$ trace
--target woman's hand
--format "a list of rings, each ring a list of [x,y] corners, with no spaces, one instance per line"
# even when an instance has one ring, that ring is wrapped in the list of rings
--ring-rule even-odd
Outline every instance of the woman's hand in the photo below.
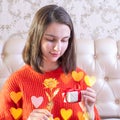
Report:
[[[93,89],[88,87],[86,90],[82,90],[81,93],[82,97],[82,101],[84,104],[86,108],[86,113],[87,111],[94,120],[95,115],[94,117],[94,107],[96,100],[96,93]]]
[[[53,117],[51,113],[46,109],[34,109],[30,114],[27,120],[52,120],[52,116]]]

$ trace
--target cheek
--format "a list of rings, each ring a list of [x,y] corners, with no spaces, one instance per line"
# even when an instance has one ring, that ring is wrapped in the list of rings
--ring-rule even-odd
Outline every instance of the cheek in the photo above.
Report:
[[[51,44],[47,43],[43,43],[45,44],[42,44],[42,49],[43,53],[44,51],[48,51],[51,47]]]
[[[68,46],[68,44],[64,44],[62,47],[62,52],[65,52],[67,50]]]

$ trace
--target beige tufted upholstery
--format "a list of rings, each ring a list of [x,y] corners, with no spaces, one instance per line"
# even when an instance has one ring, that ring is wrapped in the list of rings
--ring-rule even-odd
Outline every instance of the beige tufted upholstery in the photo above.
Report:
[[[97,93],[97,102],[96,100],[97,107],[102,118],[111,118],[111,120],[118,119],[120,119],[120,41],[116,41],[111,39],[105,38],[107,39],[97,40],[79,40],[78,45],[77,43],[78,59],[78,65],[86,71],[90,76],[95,75],[97,80],[97,81],[94,87]]]
[[[5,81],[8,77],[12,73],[23,65],[23,62],[21,54],[22,52],[23,46],[24,48],[25,40],[20,36],[16,36],[12,37],[8,40],[4,42],[1,39],[0,44],[0,90],[2,86]]]
[[[106,120],[113,120],[120,119],[120,41],[116,41],[111,39],[104,39],[100,40],[78,40],[77,43],[77,53],[78,57],[77,61],[79,66],[85,70],[88,74],[92,76],[92,75],[96,76],[97,81],[95,85],[92,87],[96,90],[97,94],[97,100],[96,102],[98,110],[102,118],[106,118]],[[16,36],[12,37],[8,40],[4,42],[0,41],[0,90],[3,84],[10,74],[19,68],[23,65],[23,61],[21,55],[22,50],[24,46],[25,40],[19,36]]]

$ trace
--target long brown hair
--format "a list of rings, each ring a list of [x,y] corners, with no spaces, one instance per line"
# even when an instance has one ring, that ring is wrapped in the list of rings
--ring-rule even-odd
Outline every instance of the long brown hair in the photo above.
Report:
[[[23,59],[25,63],[31,66],[35,71],[43,73],[42,72],[39,66],[42,66],[43,54],[42,56],[41,45],[41,40],[44,33],[48,25],[53,22],[56,22],[68,25],[71,31],[71,35],[69,41],[68,47],[63,56],[59,58],[58,62],[62,67],[64,72],[66,73],[71,72],[71,71],[76,69],[76,60],[74,40],[74,30],[72,21],[69,15],[65,10],[63,7],[60,7],[56,5],[47,5],[38,10],[35,15],[32,22],[29,32],[27,41],[23,50]]]

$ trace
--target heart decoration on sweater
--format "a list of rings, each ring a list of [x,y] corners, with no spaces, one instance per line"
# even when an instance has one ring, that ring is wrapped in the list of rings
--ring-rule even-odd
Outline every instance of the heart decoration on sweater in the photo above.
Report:
[[[37,108],[41,105],[43,101],[43,97],[41,95],[40,97],[32,96],[31,98],[32,104],[33,104],[35,108]]]
[[[20,118],[22,115],[22,109],[21,108],[17,108],[17,109],[13,107],[11,107],[10,110],[10,112],[14,119],[16,120],[20,119]]]
[[[61,118],[58,117],[54,118],[54,120],[61,120],[59,119]]]
[[[60,78],[61,78],[62,81],[66,84],[70,81],[72,77],[70,73],[68,74],[63,74],[65,73],[61,74]]]
[[[91,87],[92,86],[95,84],[96,80],[94,76],[91,76],[91,77],[87,75],[86,75],[84,79],[86,84]]]
[[[63,108],[60,110],[61,115],[64,120],[68,120],[72,115],[73,113],[72,109],[67,109],[67,110]]]
[[[77,82],[78,82],[83,79],[84,75],[84,73],[83,72],[79,72],[73,71],[72,74],[73,79]]]
[[[83,112],[78,112],[77,116],[78,114],[78,120],[85,120],[83,116]]]
[[[22,97],[22,92],[16,92],[12,91],[10,94],[10,98],[14,101],[13,102],[17,104],[17,103]]]

